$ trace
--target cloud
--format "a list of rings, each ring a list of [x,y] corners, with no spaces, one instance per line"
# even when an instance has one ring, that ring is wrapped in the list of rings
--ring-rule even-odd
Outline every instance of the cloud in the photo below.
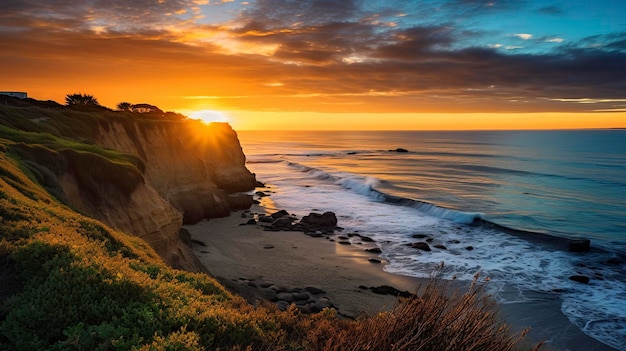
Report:
[[[595,109],[611,109],[626,89],[626,77],[615,72],[626,72],[626,33],[616,33],[591,36],[579,41],[564,41],[558,36],[534,38],[531,34],[522,33],[511,35],[525,41],[563,43],[549,46],[551,51],[529,54],[519,46],[500,44],[475,44],[482,34],[451,21],[421,22],[430,10],[436,18],[447,18],[451,14],[508,11],[526,3],[513,1],[446,1],[435,5],[418,8],[413,2],[395,9],[395,2],[376,3],[369,8],[356,1],[306,0],[262,0],[251,2],[235,17],[221,24],[209,25],[197,21],[195,6],[208,4],[204,1],[88,1],[76,5],[76,1],[50,0],[0,2],[0,66],[13,68],[2,79],[6,82],[22,82],[40,77],[50,84],[88,84],[95,81],[109,89],[123,91],[129,86],[157,91],[169,100],[172,96],[187,96],[189,101],[209,100],[230,109],[276,110],[399,112],[432,111],[462,112],[501,111],[579,111],[588,109],[590,104],[574,103],[570,99],[591,99]],[[396,26],[386,25],[393,20]]]
[[[550,5],[552,6],[548,6],[542,7],[538,9],[537,10],[538,13],[546,15],[559,16],[563,15],[565,13],[563,9],[558,6],[554,5]]]
[[[513,34],[510,36],[516,37],[523,40],[528,40],[532,38],[533,36],[532,34],[528,34],[523,33],[519,34]]]

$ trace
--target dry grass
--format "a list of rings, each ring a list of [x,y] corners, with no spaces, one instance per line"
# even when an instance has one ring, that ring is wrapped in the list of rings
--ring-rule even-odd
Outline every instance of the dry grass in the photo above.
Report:
[[[497,303],[484,293],[483,283],[479,283],[477,278],[466,293],[448,293],[448,284],[438,279],[432,279],[428,285],[422,288],[417,296],[399,302],[390,312],[386,312],[354,322],[333,323],[332,330],[327,333],[309,333],[309,350],[320,351],[400,351],[408,350],[449,351],[469,350],[494,351],[532,349],[537,350],[542,344],[531,347],[522,346],[527,330],[514,334],[510,328],[499,319]]]

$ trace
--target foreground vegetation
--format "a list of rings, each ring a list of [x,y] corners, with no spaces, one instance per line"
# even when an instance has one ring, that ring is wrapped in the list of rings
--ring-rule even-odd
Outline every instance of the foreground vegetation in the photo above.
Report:
[[[391,311],[357,321],[340,319],[329,309],[315,315],[302,315],[294,308],[282,312],[271,306],[254,307],[227,291],[213,277],[173,269],[165,264],[145,242],[78,213],[63,203],[61,190],[54,182],[54,177],[71,166],[62,163],[77,157],[74,167],[84,166],[84,185],[99,181],[88,164],[104,165],[121,178],[116,186],[124,189],[141,180],[142,165],[138,158],[86,143],[95,123],[107,116],[120,117],[109,110],[100,114],[33,107],[0,107],[0,305],[0,350],[350,350],[518,350],[522,335],[513,335],[498,319],[493,302],[481,294],[479,285],[464,294],[446,295],[437,281],[421,290],[418,298],[407,299]],[[47,125],[33,121],[47,114],[53,121]]]

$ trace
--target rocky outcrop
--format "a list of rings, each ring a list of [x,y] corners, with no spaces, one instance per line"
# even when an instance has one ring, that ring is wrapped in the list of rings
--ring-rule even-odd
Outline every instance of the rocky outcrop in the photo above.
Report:
[[[111,148],[139,156],[145,163],[145,170],[144,174],[147,184],[152,187],[166,200],[183,213],[184,223],[192,223],[204,218],[227,216],[231,209],[248,208],[252,202],[252,197],[245,196],[247,200],[238,199],[233,193],[252,190],[256,184],[254,175],[245,168],[245,158],[236,134],[227,123],[206,124],[198,121],[165,121],[157,123],[127,123],[113,122],[101,127],[96,137],[96,143]]]
[[[115,121],[100,125],[94,143],[137,156],[142,160],[141,181],[133,183],[133,187],[120,187],[105,181],[92,182],[88,184],[77,180],[78,171],[70,169],[59,178],[59,183],[68,201],[71,205],[111,226],[140,237],[150,244],[161,257],[173,267],[195,271],[204,270],[190,248],[182,242],[179,236],[179,230],[183,223],[192,223],[205,218],[229,216],[230,210],[248,208],[252,203],[252,196],[236,194],[239,192],[252,190],[256,184],[254,175],[245,168],[245,158],[236,134],[229,125],[223,123],[207,125],[198,121]],[[95,173],[104,168],[94,165],[89,169],[79,171]],[[103,159],[96,162],[109,162]]]

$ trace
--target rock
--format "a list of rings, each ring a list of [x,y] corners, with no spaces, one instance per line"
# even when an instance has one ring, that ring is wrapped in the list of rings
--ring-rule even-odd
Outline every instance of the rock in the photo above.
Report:
[[[271,218],[276,219],[287,216],[291,215],[285,210],[281,210],[271,214]]]
[[[314,302],[312,303],[308,303],[306,306],[308,312],[311,313],[317,313],[321,312],[322,308],[321,308],[317,305],[318,304]]]
[[[308,215],[303,217],[300,222],[305,224],[322,227],[329,227],[331,228],[337,226],[337,219],[335,213],[331,212],[325,212],[322,214],[312,212]]]
[[[246,223],[246,225],[256,225],[257,223],[255,219],[249,219]]]
[[[443,245],[439,244],[438,245],[434,245],[433,247],[443,250],[447,250],[447,247]]]
[[[407,149],[403,148],[397,148],[394,150],[389,150],[389,151],[401,153],[407,153],[408,151]]]
[[[276,302],[276,304],[279,310],[284,311],[288,309],[290,305],[290,303],[286,301],[282,300],[280,300]]]
[[[277,299],[277,294],[274,290],[266,288],[260,288],[259,291],[263,297],[267,300],[272,301],[276,301]]]
[[[586,239],[580,239],[578,240],[570,240],[568,244],[568,250],[572,252],[588,252],[590,249],[590,240]]]
[[[467,246],[465,249],[469,251],[474,250],[474,247],[472,246]]]
[[[269,288],[274,284],[272,283],[266,282],[262,282],[258,284],[260,287],[265,288]]]
[[[410,297],[414,295],[412,294],[407,291],[401,291],[393,287],[386,285],[381,285],[383,286],[375,287],[370,287],[369,289],[374,293],[382,295],[390,295],[404,297]]]
[[[319,288],[310,286],[308,287],[306,287],[305,290],[310,293],[316,295],[323,294],[327,293],[325,291]]]
[[[292,296],[294,301],[308,301],[310,297],[308,293],[304,292],[296,292],[292,294]]]
[[[382,253],[382,250],[380,248],[377,247],[373,248],[365,249],[366,252],[374,253],[378,254]]]
[[[349,236],[338,236],[337,238],[341,240],[348,240],[349,238]]]
[[[272,245],[264,245],[264,247],[262,248],[267,249],[272,249],[275,247]]]
[[[372,263],[378,263],[378,264],[382,262],[380,259],[374,258],[369,258],[368,261]]]
[[[275,220],[271,225],[272,228],[281,230],[290,229],[292,225],[293,220],[289,217],[283,217]]]
[[[420,239],[424,239],[429,237],[428,235],[424,234],[416,234],[412,235],[412,238]]]
[[[263,215],[259,215],[258,220],[259,222],[268,223],[272,223],[275,219],[270,216]]]
[[[419,242],[415,243],[411,243],[406,245],[409,246],[413,248],[425,251],[432,251],[430,247],[427,243],[423,242]]]
[[[316,307],[317,306],[321,309],[334,307],[334,305],[331,300],[325,297],[321,297],[316,303]]]
[[[574,275],[569,277],[569,279],[573,281],[585,284],[588,284],[590,280],[590,278],[586,276],[576,275]]]
[[[341,240],[343,241],[338,241],[339,244],[344,245],[351,245],[351,242],[349,241]]]
[[[266,192],[260,191],[255,192],[256,195],[260,197],[266,197],[271,195],[264,193]]]
[[[255,187],[258,188],[264,188],[266,187],[265,184],[257,180],[256,182],[255,180]]]
[[[291,293],[283,292],[277,294],[277,299],[281,301],[285,301],[290,303],[293,301],[293,297]]]
[[[366,236],[360,236],[361,240],[364,242],[373,242],[375,241],[371,238]]]

